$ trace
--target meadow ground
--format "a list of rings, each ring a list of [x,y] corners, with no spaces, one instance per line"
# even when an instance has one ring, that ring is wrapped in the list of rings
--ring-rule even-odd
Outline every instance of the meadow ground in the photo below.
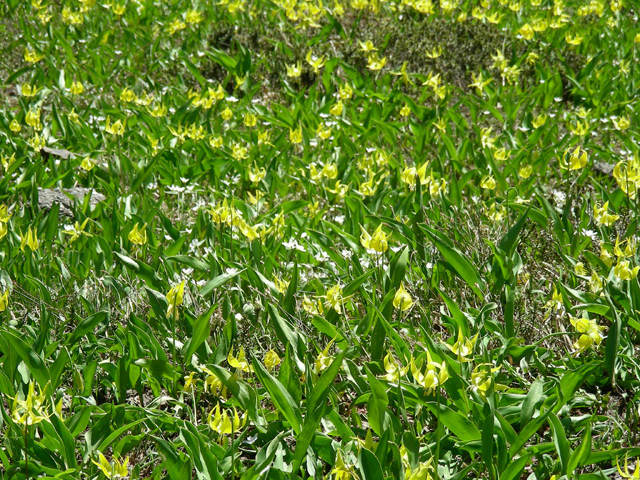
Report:
[[[0,479],[52,478],[213,479],[281,479],[516,480],[639,478],[640,364],[640,290],[637,246],[640,179],[638,135],[640,24],[632,1],[472,0],[252,0],[193,1],[179,0],[5,0],[0,6],[0,350]]]

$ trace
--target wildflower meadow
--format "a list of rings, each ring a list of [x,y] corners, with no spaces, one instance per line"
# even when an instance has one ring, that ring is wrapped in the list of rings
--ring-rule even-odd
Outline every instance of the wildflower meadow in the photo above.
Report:
[[[640,69],[640,6],[629,0],[1,0],[0,11],[0,479],[297,480],[571,480],[640,479]]]

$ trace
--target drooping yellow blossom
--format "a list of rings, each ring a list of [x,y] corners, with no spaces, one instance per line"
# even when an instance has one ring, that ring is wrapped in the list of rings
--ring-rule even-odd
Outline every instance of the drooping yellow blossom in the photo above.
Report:
[[[264,364],[268,370],[272,370],[281,363],[281,360],[277,353],[272,349],[265,354],[265,355],[263,359]]]
[[[333,360],[333,356],[328,354],[331,347],[335,340],[331,340],[327,345],[324,350],[317,355],[314,365],[314,373],[318,374],[330,366]]]
[[[578,340],[573,345],[578,352],[581,352],[589,348],[593,345],[599,345],[603,339],[602,332],[604,328],[596,323],[596,321],[592,319],[570,317],[570,322],[578,332],[582,334]]]
[[[322,302],[318,299],[312,299],[305,295],[304,294],[303,299],[302,306],[305,311],[306,312],[311,315],[319,315],[323,313],[323,309]]]
[[[323,56],[318,57],[309,50],[306,55],[306,59],[308,63],[313,69],[317,75],[326,62],[325,57]]]
[[[389,351],[384,359],[384,366],[386,373],[383,377],[386,380],[390,382],[397,383],[401,377],[404,377],[407,373],[410,367],[410,365],[401,368],[397,361]]]
[[[303,140],[302,129],[303,128],[299,127],[296,129],[290,129],[289,139],[291,143],[296,144],[300,144]]]
[[[614,275],[618,278],[622,280],[632,280],[636,278],[640,269],[640,266],[630,267],[630,262],[627,260],[619,260],[614,269]]]
[[[384,253],[388,248],[388,240],[389,236],[382,231],[382,224],[380,224],[371,236],[360,224],[361,232],[360,241],[363,247],[370,250],[373,250],[378,253]]]
[[[230,351],[228,355],[227,360],[230,366],[238,369],[244,372],[251,372],[252,368],[245,356],[244,348],[241,346],[237,357],[234,357],[233,352],[233,347]]]
[[[49,417],[45,410],[45,403],[47,398],[46,393],[47,387],[41,389],[40,393],[36,395],[35,390],[35,383],[31,380],[27,396],[24,400],[20,400],[17,395],[13,399],[11,414],[13,421],[25,427],[37,424],[45,420]]]
[[[448,371],[444,360],[441,365],[433,361],[429,351],[427,349],[427,358],[425,364],[416,365],[414,357],[411,357],[410,365],[411,371],[415,381],[430,393],[432,391],[443,384],[449,377]]]
[[[612,226],[619,218],[619,215],[612,214],[608,213],[608,207],[609,203],[607,200],[601,208],[596,204],[594,207],[594,218],[598,225]]]
[[[495,178],[491,175],[487,175],[482,178],[480,185],[482,189],[483,188],[489,190],[494,190],[496,187],[496,182]]]
[[[280,277],[276,276],[274,278],[275,287],[280,294],[285,294],[287,290],[290,283],[289,281],[281,279]]]
[[[585,167],[588,161],[587,152],[578,146],[571,153],[571,149],[567,149],[563,155],[560,165],[561,168],[571,170],[576,170],[581,169]],[[569,157],[567,163],[567,156]]]
[[[459,361],[467,362],[472,360],[468,358],[473,352],[474,347],[479,335],[479,331],[472,339],[464,338],[461,328],[458,332],[457,340],[452,346],[445,342],[445,346],[450,350],[457,356]]]
[[[300,61],[293,65],[286,65],[287,76],[291,78],[298,78],[301,76],[302,72],[302,61],[301,63]]]
[[[637,459],[635,469],[633,473],[628,473],[630,472],[628,462],[628,453],[625,455],[624,470],[621,469],[619,462],[619,457],[616,457],[616,464],[618,472],[622,478],[633,480],[640,479],[640,460]]]
[[[249,179],[252,183],[256,184],[263,180],[265,178],[266,174],[266,170],[264,167],[260,168],[254,163],[254,168],[249,167],[248,169],[248,173]]]
[[[493,383],[494,390],[506,390],[508,387],[494,382],[493,373],[499,372],[500,367],[491,368],[493,364],[479,364],[474,369],[471,375],[471,388],[477,392],[482,398],[486,398],[486,393]]]
[[[123,136],[125,130],[125,126],[123,122],[118,119],[115,123],[111,124],[110,117],[107,117],[106,121],[105,132],[118,136]]]
[[[133,243],[139,245],[143,245],[147,243],[146,224],[139,228],[139,223],[136,223],[128,235],[128,239]]]
[[[106,477],[110,479],[121,478],[127,477],[129,475],[128,470],[129,457],[127,456],[123,462],[120,462],[120,460],[113,458],[110,463],[101,452],[98,451],[99,463],[92,459],[92,462],[99,467]]]
[[[8,305],[8,300],[10,292],[7,288],[1,295],[0,293],[0,312],[5,311]]]
[[[405,288],[403,282],[401,282],[399,287],[394,297],[393,304],[395,308],[399,308],[401,311],[405,311],[409,309],[413,305],[413,301],[411,297]]]
[[[35,228],[29,227],[27,233],[24,235],[22,235],[21,242],[21,250],[24,252],[26,246],[29,246],[30,250],[34,253],[39,247],[39,242],[37,236],[37,232]]]
[[[235,407],[233,409],[233,417],[229,414],[227,410],[222,410],[220,404],[216,404],[216,407],[209,412],[208,421],[209,427],[214,431],[221,435],[227,435],[236,433],[243,427],[246,422],[246,417],[242,422]]]
[[[177,307],[183,304],[184,296],[185,281],[183,281],[171,288],[167,294],[166,298],[168,303],[167,318],[173,314],[177,316]]]

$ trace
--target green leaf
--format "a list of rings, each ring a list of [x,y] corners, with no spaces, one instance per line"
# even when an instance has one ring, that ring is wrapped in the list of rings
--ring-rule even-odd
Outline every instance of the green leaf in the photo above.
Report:
[[[385,421],[386,410],[389,402],[384,386],[367,368],[366,371],[368,382],[371,388],[371,394],[368,403],[368,420],[373,430],[377,435],[382,436],[386,428]]]
[[[434,243],[446,261],[469,286],[480,299],[485,298],[482,291],[485,287],[484,283],[481,278],[477,270],[466,256],[452,246],[450,241],[442,234],[425,225],[420,225]]]
[[[380,480],[385,478],[382,468],[378,459],[371,451],[365,448],[360,448],[359,459],[360,470],[362,473],[363,480]]]
[[[556,415],[552,411],[548,418],[552,433],[553,442],[560,459],[561,467],[561,473],[566,476],[569,472],[568,471],[569,460],[572,453],[563,427]]]
[[[223,285],[244,271],[244,269],[231,274],[222,274],[211,280],[207,284],[203,286],[199,293],[202,297],[206,296],[212,292],[217,288]]]
[[[578,447],[572,453],[568,463],[567,471],[570,476],[578,468],[587,465],[588,460],[591,453],[592,444],[591,423],[588,423],[581,441]]]
[[[270,396],[271,400],[279,411],[280,411],[293,428],[296,434],[301,434],[302,416],[299,407],[284,386],[264,368],[264,366],[253,357],[252,363],[254,370],[260,381],[265,387]]]
[[[99,311],[81,321],[73,332],[67,337],[66,342],[67,347],[70,347],[74,345],[83,337],[94,330],[96,326],[103,322],[108,322],[110,316],[108,311]]]
[[[198,317],[195,321],[193,328],[193,334],[192,336],[185,345],[185,351],[184,356],[187,361],[190,361],[193,355],[202,344],[204,342],[210,337],[210,320],[213,313],[217,307],[214,304],[210,309]]]
[[[22,340],[22,335],[8,330],[1,333],[0,334],[6,341],[10,348],[15,350],[27,367],[30,373],[38,383],[40,388],[44,388],[51,379],[49,370],[43,360],[41,356],[36,353],[27,343]]]

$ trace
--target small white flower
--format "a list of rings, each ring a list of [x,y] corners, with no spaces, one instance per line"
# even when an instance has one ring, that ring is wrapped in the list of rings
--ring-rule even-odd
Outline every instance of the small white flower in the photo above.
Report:
[[[239,270],[237,268],[229,267],[225,270],[225,274],[229,275],[233,275],[237,274]]]

